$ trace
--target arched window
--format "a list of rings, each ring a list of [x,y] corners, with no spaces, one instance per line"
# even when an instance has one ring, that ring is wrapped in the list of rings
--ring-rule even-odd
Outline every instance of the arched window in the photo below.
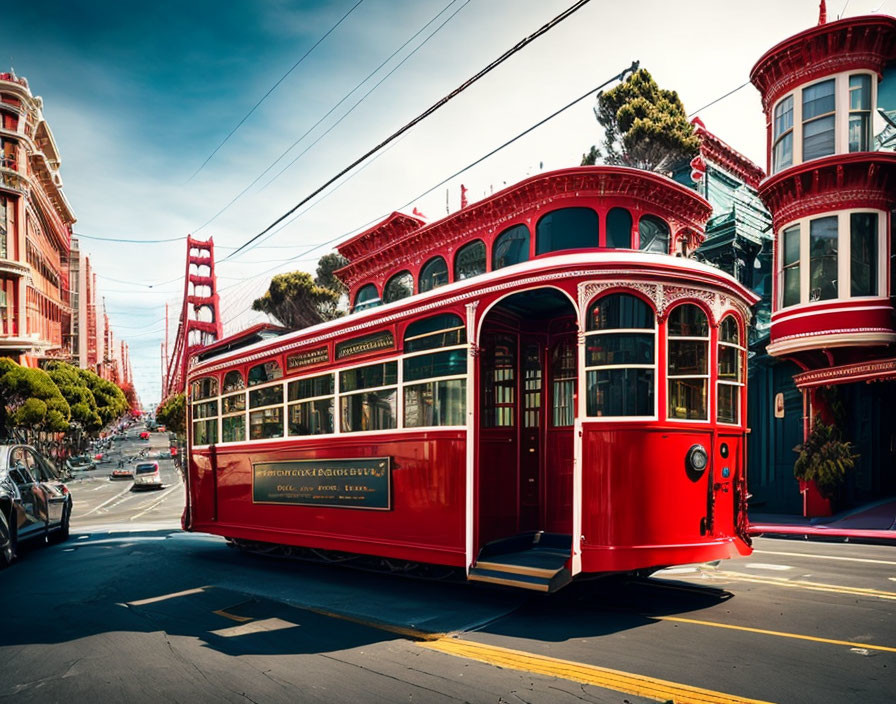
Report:
[[[745,349],[740,333],[738,323],[733,315],[728,315],[723,319],[719,329],[718,352],[717,411],[717,418],[719,422],[737,424],[740,420],[740,412],[741,390],[743,386],[743,372]]]
[[[669,315],[667,327],[668,343],[668,417],[689,420],[708,420],[707,404],[709,335],[707,315],[698,306],[691,304],[684,304],[675,307]]]
[[[586,322],[586,358],[587,416],[600,417],[633,416],[650,417],[655,415],[655,374],[656,318],[651,306],[632,294],[619,293],[604,296],[590,306]]]
[[[279,379],[283,376],[282,370],[279,363],[275,360],[253,366],[249,371],[248,376],[248,384],[250,387]]]
[[[485,243],[481,240],[476,240],[459,249],[455,257],[454,268],[454,275],[455,281],[457,281],[477,276],[486,272],[486,248]]]
[[[376,288],[373,284],[366,284],[359,289],[355,297],[355,301],[353,309],[356,312],[368,309],[382,304]]]
[[[618,207],[610,210],[607,215],[606,220],[606,247],[611,248],[631,248],[632,222],[632,217],[630,213],[627,209]]]
[[[245,385],[243,377],[240,371],[236,370],[232,370],[225,375],[223,383],[223,392],[225,393],[233,391],[237,391],[245,388]]]
[[[519,224],[506,229],[495,239],[493,247],[493,270],[509,266],[529,260],[529,231],[527,225]]]
[[[407,353],[457,345],[466,344],[466,330],[462,319],[457,315],[450,313],[443,313],[410,323],[405,330],[404,339],[404,352]]]
[[[214,377],[205,377],[192,383],[192,393],[193,445],[210,445],[218,442],[218,427],[219,403],[217,398],[218,392],[218,380]]]
[[[657,216],[649,215],[643,215],[639,221],[639,249],[643,251],[668,254],[669,252],[670,229],[666,222]]]
[[[467,364],[466,333],[463,321],[458,315],[445,313],[411,323],[406,329],[404,339],[404,351],[406,355],[403,362],[404,427],[455,426],[465,425],[466,378]]]
[[[390,303],[404,298],[413,295],[413,277],[409,271],[402,271],[389,279],[384,288],[383,299],[383,303]]]
[[[557,251],[598,247],[599,243],[599,223],[597,213],[589,208],[577,207],[556,210],[543,216],[538,222],[536,229],[536,255]]]
[[[192,400],[195,401],[214,397],[218,395],[218,383],[217,378],[209,376],[197,380],[192,383]]]
[[[436,256],[427,262],[420,271],[418,282],[418,291],[421,293],[440,287],[448,283],[448,269],[447,264],[444,258],[440,256]]]

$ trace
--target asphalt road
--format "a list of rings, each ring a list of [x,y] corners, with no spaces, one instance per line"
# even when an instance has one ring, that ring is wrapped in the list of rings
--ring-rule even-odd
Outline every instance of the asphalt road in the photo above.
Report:
[[[177,528],[184,492],[170,461],[164,460],[164,490],[130,493],[129,484],[101,478],[104,467],[73,483],[75,509],[71,540],[60,546],[29,546],[15,565],[0,574],[0,595],[7,597],[0,637],[0,699],[18,702],[353,702],[636,703],[649,701],[704,702],[896,702],[896,550],[889,547],[760,539],[751,558],[666,571],[647,580],[612,580],[578,583],[550,597],[460,583],[426,582],[241,554],[216,537],[182,532]]]

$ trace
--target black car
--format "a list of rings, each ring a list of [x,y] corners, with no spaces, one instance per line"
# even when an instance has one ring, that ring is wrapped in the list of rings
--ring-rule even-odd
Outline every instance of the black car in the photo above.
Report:
[[[52,463],[29,445],[0,445],[0,567],[6,566],[14,560],[18,541],[39,538],[61,542],[68,538],[72,507],[72,497],[59,472]]]

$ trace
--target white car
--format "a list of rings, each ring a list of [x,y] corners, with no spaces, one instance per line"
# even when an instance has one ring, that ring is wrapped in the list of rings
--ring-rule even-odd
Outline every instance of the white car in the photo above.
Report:
[[[134,487],[162,488],[162,484],[158,462],[153,461],[151,462],[142,462],[137,464],[134,470]]]

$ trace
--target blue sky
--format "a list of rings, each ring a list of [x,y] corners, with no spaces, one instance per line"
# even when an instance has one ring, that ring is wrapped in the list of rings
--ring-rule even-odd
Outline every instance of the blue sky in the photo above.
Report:
[[[185,247],[183,242],[151,244],[146,240],[214,236],[218,261],[350,162],[568,6],[569,0],[365,0],[288,76],[194,178],[190,177],[256,102],[357,0],[317,2],[226,0],[140,3],[30,0],[4,6],[0,70],[10,64],[44,100],[44,112],[61,152],[64,189],[78,219],[74,231],[95,237],[135,239],[144,243],[106,243],[83,236],[81,246],[92,258],[117,338],[129,341],[138,391],[145,404],[158,401],[165,301],[172,305],[172,337],[180,305]],[[817,23],[818,0],[686,1],[672,4],[659,0],[628,3],[595,0],[407,134],[373,162],[315,201],[312,208],[254,249],[218,266],[225,331],[230,333],[258,319],[248,308],[276,272],[312,268],[329,246],[304,254],[310,247],[337,238],[394,209],[639,59],[663,87],[677,90],[691,112],[744,83],[754,62],[776,42]],[[459,204],[459,184],[464,182],[474,200],[543,168],[571,167],[599,137],[589,100],[414,205],[434,219]],[[710,130],[763,166],[766,133],[758,93],[750,85],[699,114]],[[438,14],[438,19],[224,213],[204,225],[390,54]],[[264,185],[455,11],[455,15],[332,131],[269,185]],[[896,0],[852,0],[847,15],[896,11]],[[835,2],[827,4],[831,20],[842,11]]]

